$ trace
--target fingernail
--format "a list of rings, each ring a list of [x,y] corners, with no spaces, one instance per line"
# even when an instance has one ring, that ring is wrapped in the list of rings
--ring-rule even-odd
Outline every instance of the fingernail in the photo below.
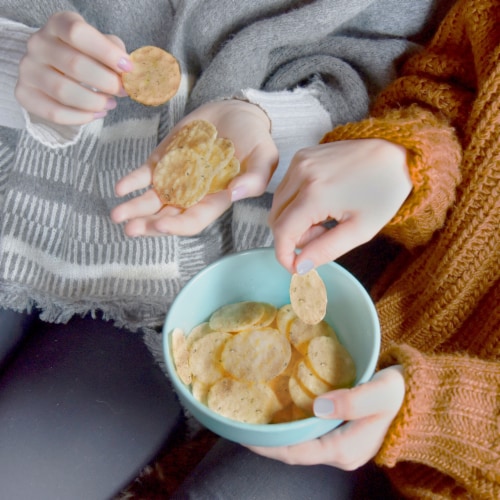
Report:
[[[242,199],[246,197],[247,193],[247,188],[244,186],[237,186],[231,193],[231,198],[232,202],[234,202]]]
[[[95,113],[94,114],[94,119],[98,119],[103,118],[107,115],[107,111],[100,111]]]
[[[313,407],[314,414],[319,417],[326,417],[331,416],[335,409],[333,401],[323,398],[318,398],[314,400]]]
[[[118,68],[125,72],[131,71],[133,66],[131,61],[127,58],[123,57],[118,61],[117,67],[118,65]]]
[[[308,272],[314,268],[314,264],[311,260],[307,259],[298,263],[296,267],[296,272],[300,275],[306,274]]]
[[[105,106],[105,110],[111,110],[116,108],[117,104],[116,100],[112,98],[109,98],[107,101]]]

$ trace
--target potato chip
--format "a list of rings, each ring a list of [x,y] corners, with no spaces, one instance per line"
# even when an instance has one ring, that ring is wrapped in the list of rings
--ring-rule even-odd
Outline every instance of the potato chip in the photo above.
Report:
[[[297,364],[296,373],[296,378],[304,388],[308,390],[312,395],[318,396],[332,390],[332,387],[319,378],[307,365],[303,360]]]
[[[307,347],[307,342],[318,336],[331,336],[337,338],[332,328],[327,322],[323,320],[316,324],[307,324],[298,317],[291,321],[289,329],[289,338],[292,345],[300,351],[305,354]]]
[[[191,384],[192,374],[189,364],[189,353],[186,336],[181,328],[175,328],[172,332],[171,336],[172,344],[172,350],[174,363],[178,374],[183,383],[187,385]]]
[[[197,340],[207,334],[213,332],[213,331],[210,327],[208,322],[204,322],[192,328],[186,338],[188,348]]]
[[[212,384],[223,376],[223,370],[220,361],[221,353],[226,341],[231,337],[231,334],[223,332],[212,332],[204,336],[193,343],[189,351],[189,363],[193,376],[198,380],[206,384]]]
[[[288,387],[289,385],[289,376],[282,373],[279,375],[268,381],[268,385],[273,391],[276,395],[280,403],[283,407],[290,405],[292,402]]]
[[[206,384],[195,378],[193,378],[192,381],[191,390],[194,397],[203,404],[207,405],[208,392],[211,386],[210,384]]]
[[[233,178],[239,174],[240,170],[240,164],[239,160],[235,157],[234,157],[216,173],[212,181],[209,189],[209,193],[214,193],[226,189]]]
[[[225,305],[221,307],[212,314],[209,320],[209,324],[212,329],[221,331],[232,332],[239,331],[250,328],[258,323],[266,312],[266,308],[262,302],[248,301],[234,303]]]
[[[227,340],[221,355],[222,364],[225,370],[237,379],[255,382],[261,382],[270,380],[284,371],[288,365],[291,357],[291,348],[287,339],[278,330],[270,328],[243,331]]]
[[[186,338],[180,328],[172,331],[172,350],[176,352],[173,357],[178,375],[187,386],[191,379],[191,390],[194,398],[221,414],[240,421],[254,423],[275,423],[292,421],[311,417],[314,398],[338,387],[349,387],[354,383],[356,372],[354,362],[347,350],[340,344],[332,327],[324,319],[315,324],[307,324],[297,316],[290,303],[279,308],[267,302],[251,301],[242,301],[222,306],[211,314],[210,318],[194,327]],[[186,349],[188,353],[189,367],[185,367]],[[189,375],[182,373],[188,369]]]
[[[313,269],[307,273],[302,275],[296,273],[292,275],[290,286],[290,298],[292,307],[299,318],[307,324],[317,324],[326,316],[327,296],[325,284],[315,269]]]
[[[211,123],[204,120],[193,120],[182,127],[174,134],[166,150],[167,153],[172,150],[182,148],[186,148],[201,156],[210,164],[210,160],[217,137],[217,128]],[[214,173],[219,169],[218,165],[209,165],[214,169]]]
[[[193,150],[186,148],[178,148],[171,150],[163,156],[161,160],[157,163],[153,172],[153,186],[162,203],[171,205],[183,208],[187,208],[195,204],[203,198],[207,193],[214,175],[213,170],[208,162],[198,155]]]
[[[163,104],[169,100],[177,93],[181,80],[181,76],[179,64],[177,60],[173,55],[158,47],[150,46],[144,46],[135,50],[130,54],[130,58],[133,63],[133,70],[122,74],[122,80],[123,86],[128,95],[134,100],[145,105],[152,106],[157,106]]]
[[[322,336],[312,339],[309,344],[307,356],[311,367],[321,379],[335,388],[348,387],[353,384],[356,376],[356,369],[353,359],[345,347],[337,340],[328,336]]]
[[[300,408],[306,411],[310,414],[312,414],[312,410],[314,399],[314,395],[310,394],[299,382],[296,378],[292,376],[289,380],[289,387],[290,395],[294,403]]]
[[[297,318],[297,316],[290,303],[280,307],[277,313],[276,320],[277,327],[279,331],[285,335],[289,335],[290,326],[293,320]]]
[[[223,378],[214,384],[210,389],[208,393],[207,402],[208,407],[214,411],[226,417],[234,419],[243,422],[257,424],[264,424],[270,422],[274,413],[280,409],[281,407],[274,392],[265,384],[251,383],[230,378]]]

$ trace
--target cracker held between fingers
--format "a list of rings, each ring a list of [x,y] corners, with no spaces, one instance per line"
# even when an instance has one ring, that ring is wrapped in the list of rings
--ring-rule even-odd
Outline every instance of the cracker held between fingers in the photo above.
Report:
[[[132,99],[142,104],[149,106],[157,106],[165,103],[171,99],[177,92],[181,81],[181,76],[179,64],[177,60],[173,55],[158,47],[152,46],[144,46],[135,50],[130,54],[130,58],[133,63],[133,68],[130,72],[122,73],[122,82],[125,90]]]

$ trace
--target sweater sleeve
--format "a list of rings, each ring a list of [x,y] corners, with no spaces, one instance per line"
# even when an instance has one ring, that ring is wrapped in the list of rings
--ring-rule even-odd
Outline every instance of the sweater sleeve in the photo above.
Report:
[[[460,180],[460,170],[463,148],[467,146],[468,136],[467,123],[477,91],[476,70],[474,66],[474,58],[467,34],[467,25],[462,12],[457,8],[458,2],[427,47],[407,61],[402,70],[401,76],[379,94],[372,108],[369,119],[356,123],[349,123],[336,128],[325,136],[324,141],[367,138],[381,138],[403,145],[408,151],[408,164],[414,188],[406,202],[383,231],[410,248],[426,243],[435,231],[442,226],[448,210],[454,203],[456,190]]]
[[[488,361],[463,355],[426,355],[411,347],[403,345],[390,347],[381,357],[381,367],[400,363],[404,366],[407,391],[403,406],[387,435],[386,439],[376,458],[377,464],[392,467],[400,463],[399,474],[404,473],[404,463],[412,462],[435,471],[435,485],[421,484],[421,488],[438,490],[445,487],[442,478],[452,476],[457,484],[476,488],[477,498],[500,498],[500,401],[498,397],[500,390],[500,364],[496,361]],[[413,482],[418,484],[418,478],[413,477]],[[430,476],[424,475],[428,483]]]

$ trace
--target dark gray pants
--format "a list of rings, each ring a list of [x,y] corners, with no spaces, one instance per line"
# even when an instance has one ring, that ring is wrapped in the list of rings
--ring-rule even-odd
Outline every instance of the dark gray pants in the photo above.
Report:
[[[65,325],[44,324],[34,315],[23,315],[0,309],[0,497],[5,499],[28,500],[78,500],[104,500],[116,494],[131,481],[165,444],[181,419],[181,409],[167,379],[153,359],[140,335],[120,330],[101,320],[76,318]]]
[[[326,466],[290,466],[277,461],[261,457],[236,444],[221,439],[205,457],[172,498],[176,500],[285,500],[389,500],[394,498],[390,485],[380,469],[371,464],[352,472],[347,472]]]

